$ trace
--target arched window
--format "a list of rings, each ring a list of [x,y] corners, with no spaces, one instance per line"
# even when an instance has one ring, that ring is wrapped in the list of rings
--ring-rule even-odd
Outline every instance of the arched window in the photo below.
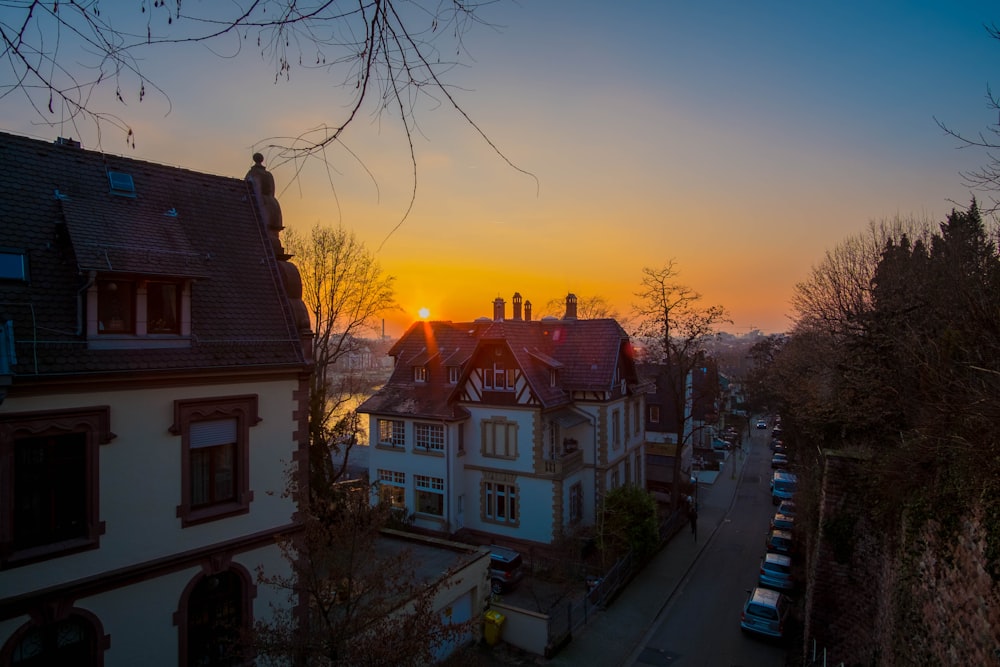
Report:
[[[102,664],[99,654],[99,631],[91,621],[82,615],[71,613],[68,617],[47,624],[31,626],[22,632],[10,649],[9,662],[5,663],[15,667],[48,667],[52,665],[72,665],[82,667],[97,667]]]
[[[187,667],[217,667],[243,664],[240,635],[247,623],[247,593],[242,578],[232,569],[203,577],[191,591],[187,602],[186,635]]]

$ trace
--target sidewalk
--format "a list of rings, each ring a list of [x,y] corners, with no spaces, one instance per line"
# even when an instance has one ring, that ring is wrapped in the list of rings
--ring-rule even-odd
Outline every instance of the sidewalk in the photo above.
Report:
[[[746,455],[736,450],[710,484],[703,476],[699,490],[698,536],[696,541],[687,526],[677,533],[626,587],[611,604],[576,633],[571,642],[543,665],[625,665],[633,662],[640,643],[729,511],[742,475]]]

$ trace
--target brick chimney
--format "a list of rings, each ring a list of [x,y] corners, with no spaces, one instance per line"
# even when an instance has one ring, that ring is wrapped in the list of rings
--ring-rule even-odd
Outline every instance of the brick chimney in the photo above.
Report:
[[[530,300],[524,302],[524,306],[525,316],[524,314],[525,321],[531,321],[532,311],[532,306]]]
[[[493,317],[494,321],[503,321],[505,318],[505,303],[503,299],[498,296],[494,301],[494,313]]]
[[[513,321],[520,321],[522,318],[522,299],[521,295],[517,292],[515,292],[512,297],[513,309]]]
[[[566,307],[565,314],[563,319],[568,320],[577,320],[577,297],[573,293],[569,293],[566,298]]]

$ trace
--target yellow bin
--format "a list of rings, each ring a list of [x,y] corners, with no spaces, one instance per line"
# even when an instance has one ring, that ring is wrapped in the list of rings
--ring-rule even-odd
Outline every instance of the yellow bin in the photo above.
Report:
[[[486,642],[490,645],[494,645],[499,641],[501,633],[501,629],[505,619],[504,615],[494,610],[489,610],[484,613],[484,635]]]

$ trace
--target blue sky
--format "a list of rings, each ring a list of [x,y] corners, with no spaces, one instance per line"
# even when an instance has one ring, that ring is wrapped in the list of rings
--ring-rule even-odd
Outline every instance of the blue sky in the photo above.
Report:
[[[568,293],[604,297],[627,315],[644,268],[676,259],[684,282],[702,293],[706,305],[721,304],[731,312],[737,333],[755,326],[769,332],[787,329],[791,292],[828,250],[873,221],[898,215],[940,221],[954,205],[965,206],[972,195],[959,173],[983,165],[986,155],[959,147],[936,126],[934,118],[972,134],[999,120],[984,98],[1000,61],[1000,45],[983,27],[1000,18],[1000,8],[986,2],[581,2],[553,1],[489,4],[481,15],[497,29],[479,27],[464,35],[468,57],[446,76],[464,108],[512,161],[538,178],[538,182],[508,167],[450,109],[421,104],[415,147],[419,160],[417,202],[408,220],[387,238],[407,207],[412,175],[400,130],[390,117],[362,116],[348,134],[345,143],[364,160],[367,172],[344,152],[335,152],[333,173],[312,164],[296,179],[289,168],[275,168],[287,225],[342,224],[357,233],[396,279],[401,311],[391,317],[390,329],[401,330],[426,306],[434,319],[464,320],[490,314],[492,299],[518,291],[538,306]],[[170,95],[170,107],[156,94],[123,109],[102,99],[137,128],[134,151],[106,131],[100,144],[105,150],[205,171],[242,176],[250,165],[249,153],[266,137],[291,135],[332,118],[349,100],[322,72],[293,70],[291,82],[274,84],[274,71],[248,48],[232,59],[175,50],[150,54],[146,70]],[[0,130],[48,138],[80,130],[44,128],[15,96],[0,97]],[[97,148],[96,134],[84,127],[84,145]],[[104,3],[104,12],[134,12]]]

